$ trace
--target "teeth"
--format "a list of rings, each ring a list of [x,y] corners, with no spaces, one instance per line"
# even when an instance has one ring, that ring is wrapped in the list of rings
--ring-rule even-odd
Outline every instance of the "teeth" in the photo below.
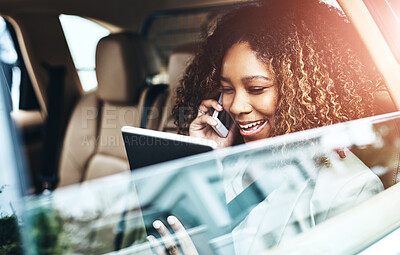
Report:
[[[241,129],[247,129],[260,124],[266,122],[263,120],[255,122],[245,125],[239,125]]]

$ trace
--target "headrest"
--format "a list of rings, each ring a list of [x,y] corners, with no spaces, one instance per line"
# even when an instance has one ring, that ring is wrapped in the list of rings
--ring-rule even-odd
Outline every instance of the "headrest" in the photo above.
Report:
[[[187,44],[180,46],[173,51],[170,56],[168,65],[169,81],[170,90],[174,92],[178,87],[187,67],[191,62],[197,50],[198,44],[194,43],[190,43],[192,44]]]
[[[116,34],[112,34],[101,39],[97,45],[96,54],[96,73],[98,84],[98,88],[97,92],[100,99],[111,102],[120,104],[135,103],[140,96],[140,92],[145,85],[146,78],[159,73],[161,68],[161,61],[155,49],[143,38],[137,34],[129,33],[120,33]]]

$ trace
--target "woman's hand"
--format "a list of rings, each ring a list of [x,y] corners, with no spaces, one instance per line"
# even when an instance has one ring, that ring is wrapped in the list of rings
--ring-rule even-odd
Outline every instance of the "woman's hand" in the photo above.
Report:
[[[170,225],[173,230],[178,241],[178,244],[177,244],[173,235],[169,231],[166,227],[161,221],[157,220],[153,222],[153,226],[158,232],[161,236],[162,243],[151,235],[147,237],[150,243],[157,255],[199,255],[190,237],[185,229],[181,223],[177,218],[173,216],[169,216],[167,219],[168,224]]]
[[[191,122],[189,129],[189,135],[195,137],[199,137],[211,140],[214,140],[217,144],[219,148],[223,148],[227,147],[232,146],[234,140],[235,134],[237,130],[235,125],[232,125],[226,138],[220,136],[215,132],[211,126],[217,126],[218,122],[211,117],[213,110],[220,111],[224,109],[216,100],[212,99],[206,99],[208,100],[203,100],[199,107],[198,116]]]

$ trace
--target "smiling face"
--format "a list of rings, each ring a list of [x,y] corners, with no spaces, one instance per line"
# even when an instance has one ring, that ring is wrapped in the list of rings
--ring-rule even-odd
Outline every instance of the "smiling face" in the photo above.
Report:
[[[221,74],[221,81],[223,96],[222,104],[224,108],[231,116],[239,128],[241,135],[243,136],[244,142],[248,142],[270,137],[271,131],[274,121],[274,116],[278,101],[278,88],[275,82],[270,66],[260,60],[247,42],[241,42],[233,45],[226,53],[223,60]]]

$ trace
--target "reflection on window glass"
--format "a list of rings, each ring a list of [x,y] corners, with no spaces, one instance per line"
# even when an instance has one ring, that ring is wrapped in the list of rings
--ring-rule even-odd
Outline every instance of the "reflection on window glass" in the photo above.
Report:
[[[0,152],[1,150],[0,157],[0,254],[22,254],[22,250],[21,239],[19,233],[19,227],[21,225],[21,214],[22,210],[19,203],[21,189],[18,177],[18,162],[15,156],[15,135],[14,130],[9,129],[11,126],[9,114],[11,106],[7,104],[9,94],[7,86],[3,77],[0,77]],[[0,65],[0,72],[2,72],[2,68]]]
[[[108,35],[111,31],[89,20],[77,16],[69,15],[60,15],[60,21],[74,62],[84,90],[89,91],[97,87],[97,81],[95,71],[95,52],[98,41],[103,37]]]
[[[21,73],[20,69],[17,65],[18,56],[12,39],[6,23],[4,19],[0,16],[0,60],[7,83],[11,91],[12,100],[13,104],[13,110],[19,110],[20,93],[20,89]]]
[[[51,195],[28,200],[30,224],[29,234],[38,250],[53,248],[76,254],[152,254],[151,249],[165,241],[154,227],[154,222],[159,219],[173,235],[174,231],[166,219],[173,214],[185,227],[199,254],[260,254],[274,247],[283,245],[296,236],[309,231],[318,231],[320,224],[364,202],[400,180],[386,177],[392,177],[399,167],[400,134],[398,129],[400,113],[393,113],[268,139],[178,160],[88,182],[58,189]],[[57,242],[47,247],[42,241],[50,227]],[[156,242],[145,239],[149,234],[157,238]]]
[[[133,183],[130,179],[129,173],[126,173],[95,182],[88,182],[82,185],[73,186],[58,190],[50,195],[45,195],[41,197],[28,199],[29,209],[28,213],[29,225],[26,229],[28,237],[33,240],[34,248],[39,254],[104,254],[133,245],[143,245],[146,241],[146,233],[140,208]],[[141,249],[148,250],[147,254],[151,254],[147,245]],[[56,251],[58,253],[45,253],[50,250]]]
[[[165,65],[168,63],[168,59],[173,49],[174,49],[179,45],[200,41],[202,26],[207,21],[208,13],[206,12],[201,12],[197,13],[186,13],[156,16],[158,15],[151,16],[148,21],[149,26],[145,32],[145,36],[152,42],[158,51]]]
[[[321,0],[321,2],[325,2],[327,4],[331,5],[336,8],[341,10],[341,8],[339,4],[338,4],[336,0]]]
[[[155,14],[150,16],[142,28],[144,36],[148,38],[151,41],[158,51],[164,64],[167,65],[171,52],[179,46],[192,43],[200,42],[203,36],[213,28],[206,24],[213,24],[213,21],[218,19],[220,15],[224,13],[232,7],[228,5],[220,7],[216,6],[212,8],[200,10],[195,9],[183,11],[178,13],[174,12],[169,13]],[[342,10],[336,0],[320,0],[340,10]]]
[[[400,63],[400,49],[399,45],[400,33],[400,5],[399,1],[395,0],[375,1],[368,0],[364,0],[365,4],[372,16],[375,22],[398,63]]]
[[[0,17],[0,63],[5,77],[5,81],[8,86],[8,89],[11,94],[12,104],[12,109],[14,112],[20,110],[35,110],[39,109],[39,104],[25,65],[21,55],[21,51],[17,42],[15,30],[4,18]]]

